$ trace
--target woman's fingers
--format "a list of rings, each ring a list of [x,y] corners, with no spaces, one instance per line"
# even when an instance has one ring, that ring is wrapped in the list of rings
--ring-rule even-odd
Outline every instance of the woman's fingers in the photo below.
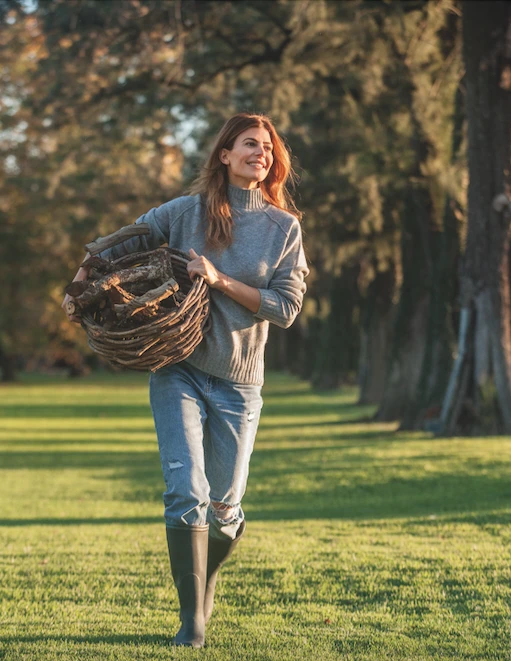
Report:
[[[187,269],[189,274],[192,279],[197,275],[203,277],[208,285],[214,286],[218,279],[218,272],[214,266],[206,257],[198,255],[192,248],[189,252],[191,260],[187,265]]]
[[[191,278],[195,277],[196,275],[200,275],[204,277],[206,274],[206,262],[205,258],[201,257],[192,249],[190,249],[189,252],[192,261],[187,264],[187,269],[189,274]]]

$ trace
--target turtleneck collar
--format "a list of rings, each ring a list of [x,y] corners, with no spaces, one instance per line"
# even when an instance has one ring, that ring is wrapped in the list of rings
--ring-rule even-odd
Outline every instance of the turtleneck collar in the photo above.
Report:
[[[233,209],[251,211],[265,208],[267,203],[263,196],[261,188],[249,189],[244,189],[228,184],[228,197],[230,205]]]

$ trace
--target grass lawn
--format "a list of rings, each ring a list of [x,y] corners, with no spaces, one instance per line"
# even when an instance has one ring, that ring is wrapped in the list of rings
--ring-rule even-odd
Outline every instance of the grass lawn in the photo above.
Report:
[[[397,433],[394,425],[364,422],[372,410],[356,407],[354,391],[314,394],[305,383],[271,374],[264,389],[265,403],[244,504],[248,521],[247,534],[219,579],[217,604],[203,651],[167,646],[178,627],[177,598],[170,576],[161,503],[163,486],[144,375],[129,374],[72,381],[59,378],[29,379],[18,385],[0,387],[0,658],[11,661],[203,659],[209,661],[327,661],[334,660],[511,659],[511,438],[435,439],[424,433]]]

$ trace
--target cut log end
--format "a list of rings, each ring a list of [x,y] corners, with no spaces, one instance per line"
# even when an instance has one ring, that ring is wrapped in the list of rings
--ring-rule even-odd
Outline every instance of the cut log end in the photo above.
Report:
[[[66,313],[70,316],[76,315],[78,313],[77,308],[74,302],[70,301],[68,301],[65,306]]]

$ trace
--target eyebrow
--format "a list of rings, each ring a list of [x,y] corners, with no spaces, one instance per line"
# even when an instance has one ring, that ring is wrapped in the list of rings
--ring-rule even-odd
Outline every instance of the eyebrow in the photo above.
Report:
[[[251,140],[258,142],[256,138],[248,137],[244,139],[244,141]],[[268,141],[264,142],[263,143],[263,144],[268,145],[272,145],[272,142],[266,142]]]

